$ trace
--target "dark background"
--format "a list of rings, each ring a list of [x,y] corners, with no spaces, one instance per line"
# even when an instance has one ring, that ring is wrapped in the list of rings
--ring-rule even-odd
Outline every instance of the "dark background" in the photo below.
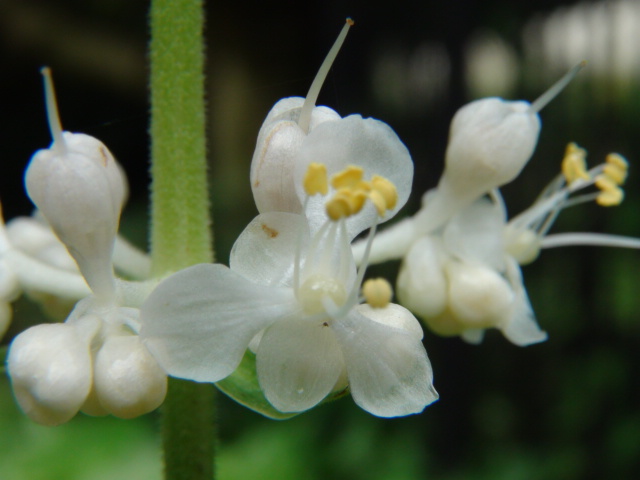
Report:
[[[392,126],[411,151],[416,165],[415,192],[404,213],[416,211],[420,195],[438,181],[451,117],[459,107],[476,97],[493,95],[532,101],[572,66],[585,58],[590,64],[559,98],[541,112],[543,129],[535,155],[520,177],[503,190],[512,215],[527,207],[558,170],[565,144],[574,140],[589,151],[592,166],[613,150],[627,156],[631,164],[625,203],[610,210],[590,204],[563,212],[553,231],[600,231],[640,237],[638,174],[634,162],[640,151],[640,55],[634,54],[640,42],[640,4],[635,1],[398,1],[374,8],[370,2],[209,2],[207,9],[208,90],[211,174],[216,248],[219,261],[226,262],[232,242],[256,212],[247,178],[257,132],[269,108],[282,96],[304,95],[347,15],[356,21],[318,100],[344,115],[355,113],[382,119]],[[373,418],[345,399],[284,422],[269,421],[224,399],[220,409],[222,478],[443,479],[560,479],[635,478],[640,470],[640,324],[637,252],[579,247],[546,251],[522,272],[539,322],[551,338],[544,344],[518,349],[493,331],[480,347],[426,333],[425,339],[442,399],[419,416],[389,420]],[[30,213],[31,205],[23,191],[22,174],[32,152],[49,144],[39,67],[52,66],[63,127],[98,137],[111,149],[130,175],[131,199],[123,218],[122,231],[141,247],[145,247],[148,173],[147,2],[119,0],[62,1],[2,0],[0,7],[0,197],[5,219]],[[132,422],[79,416],[68,425],[49,430],[32,425],[13,405],[6,378],[0,384],[0,463],[16,478],[56,478],[52,471],[64,472],[64,478],[139,478],[157,478],[160,466],[153,415]],[[42,321],[34,310],[20,303],[12,333],[28,322]],[[376,271],[393,274],[398,265],[383,265]]]

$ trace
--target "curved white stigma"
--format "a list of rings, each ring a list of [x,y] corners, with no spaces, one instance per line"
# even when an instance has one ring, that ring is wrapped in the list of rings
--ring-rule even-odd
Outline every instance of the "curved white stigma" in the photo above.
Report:
[[[529,108],[529,112],[532,114],[538,113],[540,111],[562,91],[575,77],[581,69],[585,67],[587,63],[585,60],[575,66],[545,92],[534,101]]]
[[[311,114],[317,100],[319,93],[329,71],[347,35],[349,29],[354,23],[351,18],[347,18],[346,22],[337,38],[322,64],[308,92],[299,117],[298,124],[305,134],[308,133],[311,119]]]
[[[53,142],[52,148],[56,149],[60,151],[64,150],[65,144],[62,133],[62,128],[59,115],[51,73],[51,69],[48,67],[44,67],[40,70],[43,76],[45,93],[45,98],[48,122],[49,128],[52,136]]]

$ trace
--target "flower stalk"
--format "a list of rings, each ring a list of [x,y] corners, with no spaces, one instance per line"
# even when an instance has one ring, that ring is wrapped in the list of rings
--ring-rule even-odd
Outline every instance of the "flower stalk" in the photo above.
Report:
[[[151,215],[151,248],[153,271],[157,277],[197,263],[213,261],[212,240],[210,225],[205,136],[203,27],[204,21],[203,2],[199,0],[154,0],[151,5],[151,43],[150,47],[151,91],[151,154],[152,158]],[[214,477],[214,449],[215,441],[214,402],[215,390],[213,384],[202,384],[170,378],[169,390],[162,412],[162,431],[166,480],[187,479],[210,479]]]

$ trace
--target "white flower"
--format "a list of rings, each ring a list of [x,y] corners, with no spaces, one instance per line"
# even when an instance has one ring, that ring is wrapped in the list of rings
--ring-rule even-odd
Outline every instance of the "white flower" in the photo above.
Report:
[[[355,116],[322,124],[310,132],[300,148],[294,172],[298,194],[306,216],[284,212],[265,212],[252,221],[235,243],[228,268],[221,265],[197,265],[174,274],[159,285],[141,307],[142,339],[169,375],[214,383],[233,373],[249,346],[256,351],[258,379],[268,401],[282,412],[300,412],[315,406],[333,391],[341,390],[348,384],[356,404],[375,415],[387,417],[416,413],[438,398],[433,388],[431,367],[421,341],[423,333],[416,319],[405,308],[383,301],[370,302],[383,308],[360,304],[360,289],[365,267],[357,271],[349,245],[353,237],[366,228],[374,227],[382,215],[387,218],[405,203],[411,183],[412,163],[404,146],[384,123]],[[375,290],[376,301],[390,296],[384,288]],[[327,182],[325,171],[333,178],[330,187]]]
[[[404,259],[397,281],[397,289],[400,302],[421,317],[432,330],[442,335],[460,335],[469,342],[478,343],[482,340],[485,328],[498,328],[512,343],[523,346],[545,340],[548,336],[538,327],[523,284],[519,265],[529,263],[537,257],[541,248],[574,245],[595,245],[640,248],[640,240],[617,236],[588,233],[547,234],[560,210],[566,207],[593,200],[604,206],[615,205],[622,200],[623,194],[620,185],[626,177],[626,161],[617,154],[610,154],[604,163],[587,171],[585,158],[586,152],[574,144],[568,144],[562,167],[563,173],[554,179],[530,208],[508,221],[504,203],[498,191],[491,192],[490,199],[483,198],[456,214],[440,231],[420,237],[413,243]],[[575,193],[594,185],[599,191],[580,195]]]
[[[0,225],[0,273],[9,272],[4,283],[12,287],[67,298],[81,298],[64,324],[34,326],[18,335],[11,344],[8,355],[8,370],[19,405],[34,421],[47,425],[55,425],[68,421],[81,409],[93,415],[113,414],[123,418],[131,418],[155,409],[165,398],[167,377],[135,334],[138,324],[138,306],[147,286],[116,281],[113,272],[113,252],[119,218],[126,191],[124,175],[101,142],[85,135],[61,132],[53,98],[51,81],[45,69],[48,106],[54,141],[52,149],[36,152],[25,175],[29,194],[79,267],[73,268],[60,243],[54,242],[49,226],[32,219],[21,219],[9,230]],[[125,243],[118,256],[133,259],[134,267],[124,269],[133,274],[148,271],[148,260]]]

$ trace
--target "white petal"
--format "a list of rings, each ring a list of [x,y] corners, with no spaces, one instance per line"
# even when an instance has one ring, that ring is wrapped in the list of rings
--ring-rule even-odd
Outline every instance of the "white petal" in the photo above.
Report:
[[[221,265],[202,264],[190,267],[168,277],[151,293],[141,308],[140,318],[142,326],[140,336],[158,362],[170,375],[202,382],[216,382],[231,374],[240,362],[251,339],[262,329],[295,310],[297,306],[292,290],[288,289],[256,285],[238,274]]]
[[[332,329],[321,322],[309,322],[299,318],[280,321],[268,328],[261,339],[257,354],[257,369],[259,381],[267,399],[277,409],[283,412],[300,412],[310,409],[321,401],[331,392],[339,377],[344,365],[339,347]]]
[[[251,165],[250,182],[255,201],[259,212],[279,211],[295,213],[300,213],[302,205],[297,195],[294,183],[294,172],[299,150],[306,135],[297,123],[304,100],[300,97],[292,97],[283,99],[276,103],[267,116],[260,130]],[[334,111],[326,107],[315,107],[312,112],[310,127],[310,131],[320,124],[326,121],[339,120],[340,116]]]
[[[443,242],[447,251],[462,260],[482,263],[500,272],[504,271],[504,263],[505,247],[503,237],[505,222],[499,206],[483,198],[475,202],[455,215],[445,227],[443,235]]]
[[[309,242],[309,232],[306,220],[303,216],[284,212],[269,212],[258,216],[248,225],[235,242],[230,255],[230,265],[231,269],[258,284],[263,285],[277,286],[292,285],[292,280],[296,249],[299,242],[302,258]]]
[[[401,305],[390,303],[386,308],[374,308],[367,304],[357,305],[356,310],[369,319],[384,325],[402,330],[412,335],[418,340],[422,340],[423,336],[423,330],[419,322],[412,313]]]
[[[8,368],[15,396],[21,408],[32,420],[45,425],[57,425],[68,421],[78,412],[88,395],[91,387],[92,379],[91,358],[89,346],[91,340],[83,339],[75,326],[64,324],[46,324],[29,328],[14,339],[9,350],[8,359]]]
[[[300,198],[305,198],[306,194],[303,189],[302,180],[309,164],[313,162],[319,162],[327,165],[327,172],[330,176],[351,165],[363,167],[366,179],[370,179],[373,175],[379,175],[388,179],[397,187],[398,199],[395,208],[387,213],[380,221],[385,221],[393,217],[398,210],[404,205],[410,193],[413,176],[413,165],[409,152],[391,128],[383,122],[370,118],[364,119],[358,115],[351,115],[340,120],[323,123],[310,132],[300,150],[300,158],[296,166],[296,186]],[[369,201],[360,213],[347,220],[348,231],[351,239],[363,230],[372,226],[378,217],[375,209]],[[325,223],[327,217],[324,204],[326,199],[318,195],[309,199],[306,215],[309,219],[312,233]]]
[[[328,222],[318,231],[313,236],[309,245],[301,273],[301,284],[310,279],[315,278],[329,279],[342,287],[347,295],[356,279],[357,272],[350,245],[350,241],[344,220],[336,222]]]
[[[465,342],[476,345],[481,343],[484,337],[485,329],[466,329],[459,335]]]
[[[402,304],[420,317],[427,318],[439,315],[445,309],[447,301],[447,282],[443,269],[443,259],[445,255],[441,242],[431,236],[424,236],[416,241],[410,249],[402,263],[397,280],[396,289],[397,296]]]
[[[509,322],[501,328],[502,332],[507,339],[516,345],[521,346],[525,346],[545,341],[548,337],[547,333],[538,326],[523,283],[520,267],[514,259],[510,258],[507,264],[507,276],[514,290],[516,298],[512,316]]]
[[[505,318],[509,317],[515,301],[515,295],[511,287],[504,277],[492,269],[481,265],[455,261],[451,261],[446,264],[445,269],[449,283],[449,307],[459,322],[467,328],[480,328],[497,327],[503,324]]]
[[[344,321],[335,323],[332,327],[341,345],[353,398],[360,407],[377,416],[386,417],[402,416],[421,412],[428,405],[437,399],[438,395],[432,384],[433,378],[431,366],[423,345],[413,334],[371,320],[354,310]]]

